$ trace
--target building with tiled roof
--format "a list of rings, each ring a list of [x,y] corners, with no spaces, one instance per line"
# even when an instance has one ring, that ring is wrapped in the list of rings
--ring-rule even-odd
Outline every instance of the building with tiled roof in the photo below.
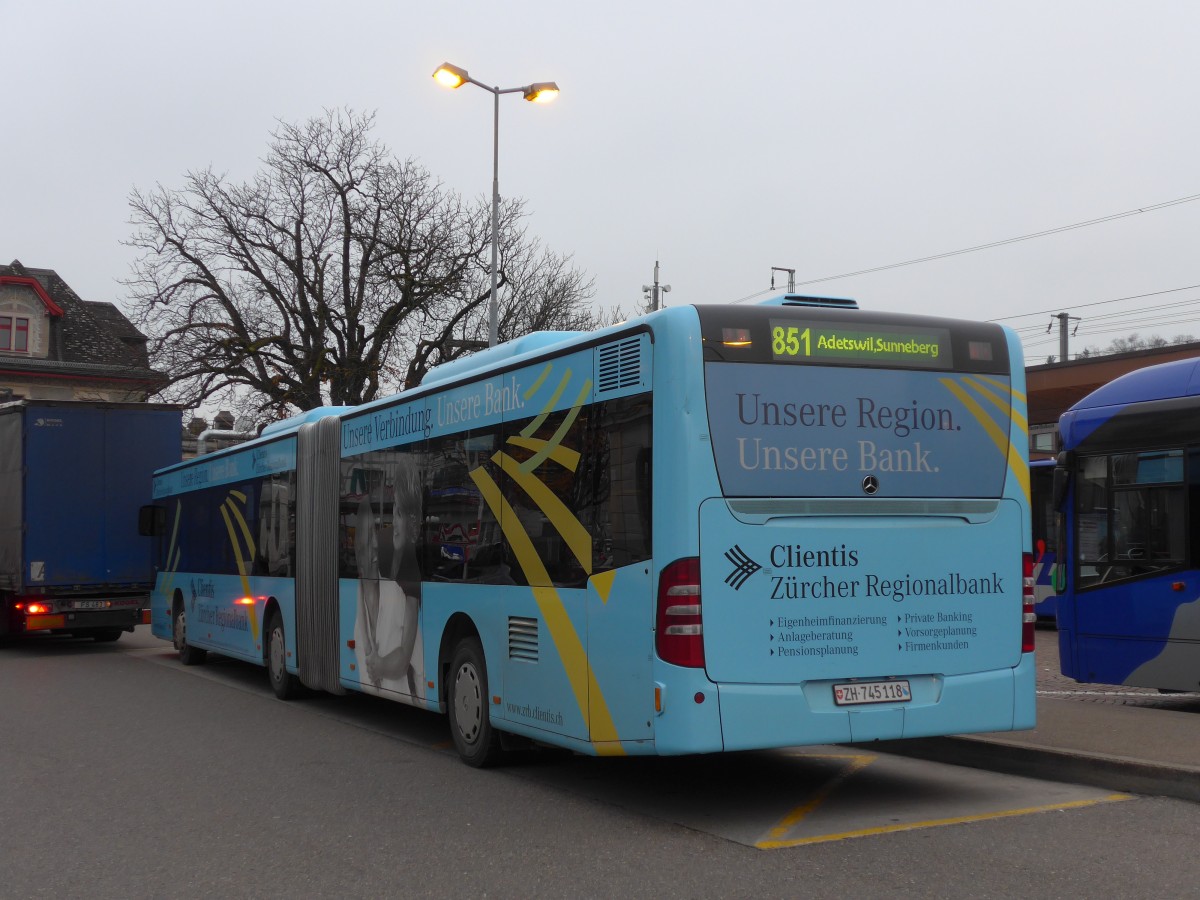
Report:
[[[164,381],[162,374],[150,368],[145,337],[112,303],[83,301],[53,269],[27,268],[15,259],[10,265],[0,265],[0,396],[16,398],[135,402],[145,401]]]

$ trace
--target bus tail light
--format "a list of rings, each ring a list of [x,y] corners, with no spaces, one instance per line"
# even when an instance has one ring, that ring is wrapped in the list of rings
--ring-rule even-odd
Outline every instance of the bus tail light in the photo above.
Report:
[[[704,668],[704,657],[699,558],[693,557],[674,561],[664,568],[660,576],[656,620],[656,651],[661,660],[675,665],[694,668]]]
[[[1035,599],[1034,588],[1034,559],[1032,554],[1026,552],[1022,557],[1023,586],[1022,599],[1022,653],[1032,653],[1035,649],[1035,634],[1036,614],[1034,610]]]

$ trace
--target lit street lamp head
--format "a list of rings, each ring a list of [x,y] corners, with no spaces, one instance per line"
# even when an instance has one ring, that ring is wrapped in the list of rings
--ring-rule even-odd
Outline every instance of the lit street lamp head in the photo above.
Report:
[[[466,70],[446,62],[437,68],[432,76],[442,85],[449,88],[457,88],[461,86],[470,79]]]
[[[543,103],[550,102],[556,98],[559,92],[557,84],[553,82],[542,82],[532,84],[525,89],[523,95],[525,100],[532,102]]]

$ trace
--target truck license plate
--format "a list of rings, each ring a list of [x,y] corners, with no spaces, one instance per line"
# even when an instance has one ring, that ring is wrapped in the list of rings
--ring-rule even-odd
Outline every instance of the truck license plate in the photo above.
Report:
[[[878,681],[836,684],[833,687],[834,704],[840,706],[879,703],[909,702],[912,698],[910,685],[907,680]]]
[[[104,609],[106,606],[106,601],[100,600],[79,600],[73,602],[73,608],[78,610],[93,609]]]

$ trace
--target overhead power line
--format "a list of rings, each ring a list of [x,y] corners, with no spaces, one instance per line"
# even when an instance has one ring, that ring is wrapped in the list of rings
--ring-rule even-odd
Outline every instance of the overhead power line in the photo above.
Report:
[[[1151,292],[1108,300],[1096,301],[1085,303],[1066,305],[1060,305],[1051,309],[1012,315],[989,320],[993,322],[1001,322],[1024,317],[1052,314],[1067,309],[1080,309],[1089,307],[1138,299],[1200,288],[1200,284]]]
[[[904,267],[1012,244],[1073,230],[1200,200],[1200,194],[1196,194],[1067,225],[1059,226],[1024,235],[894,263],[858,270],[846,273],[805,280],[796,283],[797,287],[873,273]],[[769,287],[733,301],[739,304],[769,291]]]
[[[1196,312],[1200,312],[1200,297],[1190,300],[1109,312],[1087,317],[1086,321],[1091,324],[1098,323],[1123,322],[1127,325],[1138,325],[1140,319],[1151,313],[1161,316],[1163,310],[1172,310],[1171,315],[1183,315],[1183,321],[1196,319]],[[1044,321],[1035,324],[1012,326],[1017,335],[1039,334],[1044,332]]]

